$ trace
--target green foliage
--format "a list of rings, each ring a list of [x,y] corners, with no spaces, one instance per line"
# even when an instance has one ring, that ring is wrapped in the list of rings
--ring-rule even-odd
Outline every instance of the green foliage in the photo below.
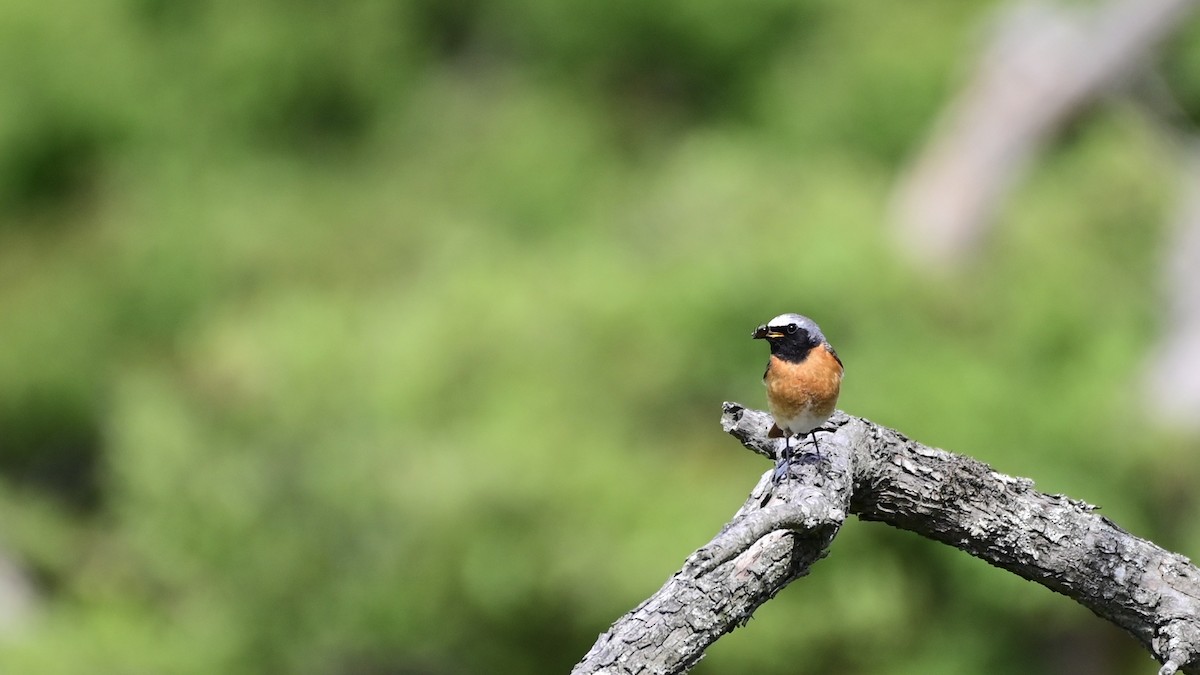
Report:
[[[895,260],[879,227],[890,183],[950,89],[987,9],[978,3],[682,2],[559,3],[546,0],[184,3],[108,0],[57,7],[17,0],[0,13],[0,396],[0,548],[32,574],[41,609],[0,645],[2,673],[564,673],[606,625],[652,591],[727,518],[765,466],[718,431],[721,400],[761,404],[761,346],[747,339],[753,325],[784,310],[804,311],[820,321],[849,366],[841,407],[1102,506],[1113,520],[1185,553],[1197,547],[1194,442],[1130,426],[1134,387],[1156,316],[1155,271],[1172,170],[1142,119],[1110,106],[1085,119],[1018,190],[979,264],[954,281],[927,277]],[[696,672],[1060,673],[1060,644],[1107,643],[1114,673],[1138,648],[1068,601],[939,545],[871,524],[848,523],[827,561],[714,648]],[[1191,73],[1186,48],[1175,73]]]

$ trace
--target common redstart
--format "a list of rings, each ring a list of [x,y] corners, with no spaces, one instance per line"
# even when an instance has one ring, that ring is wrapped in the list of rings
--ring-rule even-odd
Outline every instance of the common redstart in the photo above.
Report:
[[[766,339],[770,348],[770,356],[763,380],[767,390],[767,401],[774,423],[768,435],[772,438],[784,437],[784,448],[778,459],[773,481],[778,482],[787,476],[794,451],[789,440],[794,436],[798,444],[805,435],[811,436],[819,460],[820,450],[813,430],[829,419],[835,409],[844,370],[842,362],[816,323],[811,318],[789,312],[776,317],[754,330],[753,339]]]

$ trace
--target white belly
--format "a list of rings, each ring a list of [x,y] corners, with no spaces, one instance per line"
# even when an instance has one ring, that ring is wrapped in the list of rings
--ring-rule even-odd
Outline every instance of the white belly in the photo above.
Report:
[[[775,407],[769,405],[770,411],[778,427],[791,435],[804,434],[819,426],[829,419],[829,415],[821,415],[814,412],[811,406],[807,406],[790,417],[782,414]]]

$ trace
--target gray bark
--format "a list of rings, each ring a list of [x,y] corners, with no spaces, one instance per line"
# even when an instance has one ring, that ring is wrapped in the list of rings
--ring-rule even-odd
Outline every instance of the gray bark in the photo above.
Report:
[[[1187,560],[1123,530],[1082,501],[1036,491],[1031,480],[1003,475],[974,459],[922,445],[890,429],[838,411],[819,435],[823,459],[795,466],[789,479],[773,487],[768,470],[734,517],[708,544],[694,552],[658,592],[609,627],[572,673],[685,673],[720,636],[746,623],[756,609],[822,557],[848,514],[893,525],[950,545],[1074,599],[1135,636],[1162,665],[1159,673],[1200,673],[1200,571]],[[752,451],[773,459],[778,441],[766,437],[771,422],[768,414],[726,402],[721,424]]]

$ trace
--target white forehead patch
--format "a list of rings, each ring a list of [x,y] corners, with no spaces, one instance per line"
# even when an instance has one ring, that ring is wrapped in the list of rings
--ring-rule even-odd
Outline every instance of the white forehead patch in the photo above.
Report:
[[[807,317],[794,313],[786,313],[773,318],[767,325],[776,328],[782,328],[791,324],[795,324],[806,331],[814,338],[821,341],[825,341],[825,337],[816,323]]]
[[[785,326],[791,323],[804,324],[803,317],[793,313],[786,313],[771,319],[767,325],[772,326]]]

